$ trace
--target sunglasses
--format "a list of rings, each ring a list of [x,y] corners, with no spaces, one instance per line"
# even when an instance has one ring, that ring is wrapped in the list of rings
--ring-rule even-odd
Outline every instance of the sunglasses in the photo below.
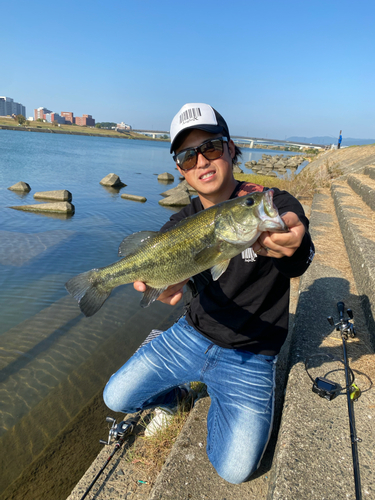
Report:
[[[225,137],[219,137],[221,138],[210,139],[204,142],[199,146],[195,148],[189,148],[173,156],[173,159],[176,163],[181,169],[186,171],[191,169],[196,166],[198,157],[198,153],[202,154],[207,160],[214,160],[219,158],[223,155],[224,147],[224,142],[228,143],[228,139]]]

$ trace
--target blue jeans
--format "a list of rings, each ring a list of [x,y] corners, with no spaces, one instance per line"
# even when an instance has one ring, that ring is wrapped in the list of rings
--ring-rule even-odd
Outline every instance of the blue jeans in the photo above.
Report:
[[[246,351],[222,348],[212,343],[189,325],[184,317],[148,344],[147,344],[131,357],[126,364],[111,377],[104,390],[104,401],[109,408],[117,412],[131,413],[158,406],[170,407],[175,405],[179,391],[176,386],[193,381],[201,381],[206,384],[211,401],[207,419],[207,455],[220,476],[229,482],[236,484],[246,481],[258,468],[269,439],[272,428],[274,400],[274,385],[276,356],[257,355]]]

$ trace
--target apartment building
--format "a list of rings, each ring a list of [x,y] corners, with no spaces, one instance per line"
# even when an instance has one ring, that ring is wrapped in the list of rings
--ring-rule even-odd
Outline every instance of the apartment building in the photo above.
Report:
[[[66,123],[65,118],[64,116],[60,116],[59,114],[55,112],[51,112],[44,115],[46,117],[44,118],[47,122],[51,123],[56,122],[60,124],[64,124]]]
[[[132,127],[129,125],[128,125],[123,122],[117,124],[116,130],[128,130],[128,131],[132,130]]]
[[[75,120],[73,112],[61,112],[61,116],[65,118],[65,123],[68,124],[74,124],[75,122]]]
[[[3,96],[0,96],[0,116],[7,116],[18,115],[20,114],[26,117],[26,107],[21,104],[16,102],[11,98]]]
[[[91,115],[87,115],[85,114],[81,117],[76,117],[75,119],[75,123],[80,126],[95,126],[95,119],[93,119]]]
[[[36,109],[34,109],[34,119],[35,121],[39,119],[43,120],[47,119],[45,117],[45,115],[52,113],[52,111],[47,109],[48,108],[40,107]]]

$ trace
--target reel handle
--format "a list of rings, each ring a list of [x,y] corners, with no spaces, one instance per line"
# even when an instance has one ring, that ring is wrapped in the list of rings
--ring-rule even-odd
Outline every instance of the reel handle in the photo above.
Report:
[[[340,319],[343,318],[344,310],[345,306],[343,302],[338,302],[337,304],[337,308],[339,313]]]

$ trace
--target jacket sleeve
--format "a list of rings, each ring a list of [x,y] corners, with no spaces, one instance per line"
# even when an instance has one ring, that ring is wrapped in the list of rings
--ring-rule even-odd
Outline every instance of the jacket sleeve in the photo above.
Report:
[[[273,262],[278,271],[289,278],[301,276],[306,271],[313,259],[315,250],[309,231],[309,222],[299,201],[287,192],[274,188],[274,204],[278,209],[280,216],[287,212],[294,212],[299,218],[304,225],[306,230],[300,246],[292,256],[279,259],[274,258]]]

